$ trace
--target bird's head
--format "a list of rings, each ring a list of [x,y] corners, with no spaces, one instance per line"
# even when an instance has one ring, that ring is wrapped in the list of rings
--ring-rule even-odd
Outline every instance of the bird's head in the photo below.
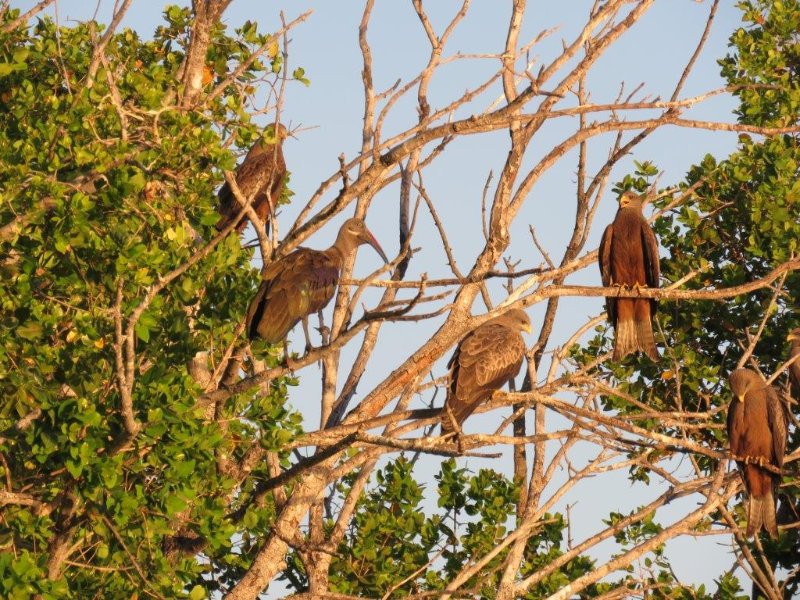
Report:
[[[349,246],[354,247],[365,243],[371,245],[387,264],[389,261],[385,253],[362,219],[358,218],[351,218],[346,221],[340,229],[338,239],[346,239]]]
[[[520,309],[511,309],[504,314],[505,319],[514,327],[527,333],[531,333],[532,329],[530,318],[524,310]]]
[[[740,368],[733,371],[729,377],[729,384],[734,396],[741,402],[744,402],[745,397],[750,390],[757,389],[763,385],[761,377],[755,372],[749,369],[744,368]]]
[[[800,343],[800,328],[795,328],[790,331],[786,338],[788,342],[795,343]]]
[[[630,190],[626,191],[620,196],[619,201],[620,208],[632,207],[635,208],[642,208],[643,204],[643,200],[641,196],[637,193],[633,191]]]

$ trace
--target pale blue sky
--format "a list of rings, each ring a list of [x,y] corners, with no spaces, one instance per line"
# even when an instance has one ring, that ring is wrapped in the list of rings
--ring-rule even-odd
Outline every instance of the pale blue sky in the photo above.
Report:
[[[280,220],[284,233],[303,204],[337,168],[340,152],[352,159],[360,147],[363,98],[357,31],[363,2],[330,0],[279,2],[235,0],[223,19],[232,28],[247,19],[257,21],[264,32],[279,28],[279,9],[284,8],[287,21],[312,8],[312,16],[291,32],[289,67],[303,66],[312,85],[289,84],[282,121],[307,128],[284,144],[296,203],[283,209]],[[710,6],[710,1],[659,0],[632,30],[622,37],[591,71],[587,86],[595,103],[613,102],[623,81],[629,90],[644,82],[647,95],[668,98],[702,32]],[[482,190],[490,169],[498,173],[508,152],[508,134],[501,132],[457,140],[425,173],[425,184],[444,221],[460,268],[468,270],[480,248],[480,205]],[[576,153],[570,151],[536,184],[513,228],[510,255],[523,261],[519,268],[538,266],[543,259],[531,243],[527,228],[531,224],[545,247],[558,262],[572,227],[574,212]],[[370,28],[376,91],[413,77],[427,60],[429,49],[409,0],[377,1]],[[661,187],[680,181],[689,167],[709,152],[721,159],[735,147],[736,135],[674,128],[659,130],[615,169],[612,181],[622,178],[634,160],[653,160],[663,172]],[[631,488],[624,476],[605,476],[586,481],[571,497],[574,540],[600,528],[599,520],[614,509],[629,510],[657,495],[656,489]],[[584,22],[591,1],[531,1],[520,39],[524,43],[544,29],[559,28],[531,52],[544,64],[560,54],[562,39],[572,39]],[[510,3],[497,0],[474,0],[470,12],[444,53],[502,53]],[[711,583],[733,560],[721,537],[700,540],[680,539],[668,544],[677,575],[687,583]],[[727,38],[740,23],[740,13],[729,2],[721,2],[710,38],[681,96],[687,97],[723,86],[716,60],[728,53]],[[427,339],[440,321],[423,325],[397,324],[385,326],[375,360],[358,388],[363,394],[383,378]],[[497,60],[477,59],[445,67],[433,78],[429,98],[434,110],[485,79],[498,68]],[[411,263],[408,278],[427,272],[431,278],[450,276],[430,216],[422,209],[415,245],[425,248]],[[389,256],[396,252],[397,186],[380,191],[367,220]],[[601,299],[563,299],[549,350],[557,346],[588,318],[603,311]],[[318,423],[319,369],[310,367],[299,374],[304,383],[291,391],[291,403],[305,413],[309,429]],[[155,0],[136,0],[124,23],[147,37],[160,21],[162,4]],[[525,165],[532,165],[576,125],[566,119],[543,128],[526,156]],[[735,102],[727,96],[696,106],[688,115],[700,119],[730,121]],[[417,121],[414,95],[399,103],[386,126],[388,135]],[[598,212],[587,249],[596,248],[603,227],[612,218],[617,205],[609,189]],[[94,11],[94,2],[62,0],[58,2],[60,20],[82,19]],[[439,31],[462,2],[442,0],[424,3]],[[591,141],[588,160],[595,168],[606,159],[610,135]],[[367,274],[379,265],[378,256],[367,248],[359,252],[357,274]],[[328,245],[335,234],[335,223],[310,239],[306,245],[319,248]],[[489,428],[506,414],[485,416],[467,423],[467,431]],[[576,274],[567,283],[599,284],[598,273],[592,268]],[[509,461],[460,460],[472,467],[487,466],[507,472]],[[469,107],[478,112],[501,94],[497,86]],[[530,310],[536,334],[544,308],[543,304]],[[102,1],[99,19],[107,21],[113,2]],[[421,477],[430,477],[437,461],[431,459],[421,471]],[[691,499],[664,511],[668,516],[693,503]],[[344,352],[343,365],[358,347],[355,342]],[[292,337],[297,347],[302,347],[300,328]],[[494,301],[502,300],[500,289],[493,287]],[[28,7],[32,3],[11,1],[13,6]],[[367,306],[377,298],[373,294],[365,299]],[[436,375],[443,374],[444,364],[437,366]],[[696,559],[703,552],[702,568]],[[546,358],[540,377],[549,365]]]

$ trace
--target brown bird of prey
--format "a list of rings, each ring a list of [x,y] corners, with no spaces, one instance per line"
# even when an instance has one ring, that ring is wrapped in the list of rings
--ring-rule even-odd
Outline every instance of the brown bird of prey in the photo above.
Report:
[[[321,251],[301,247],[268,265],[262,275],[263,280],[248,310],[247,330],[250,340],[259,337],[273,344],[283,341],[294,326],[302,319],[306,342],[306,351],[311,347],[308,331],[307,316],[320,311],[332,300],[340,275],[340,271],[345,260],[358,246],[365,243],[370,244],[386,263],[388,260],[383,250],[361,219],[351,218],[344,222],[333,245],[329,248]]]
[[[653,288],[659,287],[660,270],[658,244],[654,233],[642,214],[643,198],[633,192],[626,190],[619,199],[620,205],[614,220],[605,230],[600,243],[598,260],[604,287],[618,286],[622,289],[646,287]],[[615,337],[613,359],[620,360],[630,353],[640,350],[656,361],[659,356],[653,336],[651,320],[656,311],[657,301],[653,299],[607,297],[606,306],[609,320],[615,328]]]
[[[763,527],[773,539],[777,537],[775,503],[780,476],[764,469],[762,465],[770,465],[779,469],[783,466],[787,437],[787,417],[784,406],[776,390],[765,382],[760,375],[749,369],[739,368],[730,374],[729,381],[734,397],[728,409],[727,430],[732,455],[737,458],[737,463],[749,498],[747,536],[752,536]]]
[[[288,130],[282,124],[268,126],[262,135],[251,148],[243,161],[238,167],[235,174],[235,180],[244,199],[252,198],[251,205],[268,232],[270,218],[274,212],[283,189],[286,177],[286,166],[282,150],[283,141],[288,137]],[[215,224],[218,231],[222,230],[238,217],[243,208],[235,197],[228,183],[226,181],[218,193],[218,211],[222,218]],[[241,233],[247,225],[247,218],[242,218],[236,227],[237,232]]]
[[[477,407],[516,375],[521,367],[526,347],[520,331],[531,332],[531,322],[526,312],[520,309],[512,309],[501,315],[490,320],[476,328],[460,342],[448,364],[451,371],[451,378],[442,416],[442,435],[452,434]]]

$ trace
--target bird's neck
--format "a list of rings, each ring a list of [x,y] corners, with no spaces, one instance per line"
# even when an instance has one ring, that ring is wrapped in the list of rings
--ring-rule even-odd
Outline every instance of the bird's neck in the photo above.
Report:
[[[339,235],[334,244],[324,252],[337,264],[342,265],[347,258],[359,244],[357,240],[349,236],[343,235]]]
[[[341,251],[344,256],[348,255],[354,251],[361,243],[358,239],[353,236],[349,235],[339,235],[333,247],[337,248]]]

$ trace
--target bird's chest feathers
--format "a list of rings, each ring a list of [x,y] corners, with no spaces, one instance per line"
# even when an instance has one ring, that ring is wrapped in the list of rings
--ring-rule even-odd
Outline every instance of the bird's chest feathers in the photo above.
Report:
[[[611,246],[611,268],[613,281],[620,283],[633,283],[646,284],[645,275],[644,252],[641,231],[642,226],[640,214],[632,213],[628,214],[622,213],[616,218],[614,224],[614,234]]]
[[[733,434],[731,444],[733,452],[737,454],[746,454],[750,456],[757,456],[770,457],[772,452],[772,439],[767,416],[767,409],[765,400],[759,397],[753,398],[747,397],[735,416],[733,424]]]

